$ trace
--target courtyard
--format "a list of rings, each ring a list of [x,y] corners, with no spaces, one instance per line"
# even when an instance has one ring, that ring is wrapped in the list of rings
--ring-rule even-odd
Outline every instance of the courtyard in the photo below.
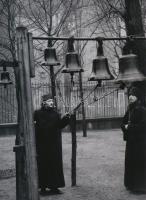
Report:
[[[94,200],[144,200],[146,199],[146,195],[140,195],[132,194],[126,190],[123,184],[124,170],[124,161],[125,143],[123,140],[122,132],[118,128],[113,130],[97,130],[87,132],[87,137],[83,137],[81,132],[77,132],[77,185],[73,187],[71,185],[71,132],[64,132],[62,137],[63,145],[64,174],[65,175],[66,187],[62,189],[63,194],[59,195],[47,196],[41,196],[40,199],[43,200]],[[15,176],[14,172],[15,166],[15,155],[13,151],[13,147],[15,143],[15,136],[0,136],[0,155],[1,159],[0,166],[0,171],[2,172],[6,171],[11,174],[5,177],[0,177],[0,200],[16,200]]]

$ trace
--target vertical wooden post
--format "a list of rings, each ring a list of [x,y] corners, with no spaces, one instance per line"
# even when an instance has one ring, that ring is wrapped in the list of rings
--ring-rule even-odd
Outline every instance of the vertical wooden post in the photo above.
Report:
[[[55,103],[56,108],[57,110],[57,106],[56,93],[56,87],[55,82],[54,69],[53,67],[55,66],[51,65],[50,67],[50,71],[51,85],[51,89],[53,98]]]
[[[18,118],[19,127],[18,134],[16,139],[16,165],[20,166],[21,170],[17,171],[18,167],[16,167],[16,175],[17,175],[16,179],[20,181],[16,185],[17,189],[16,187],[17,200],[39,200],[38,189],[37,164],[36,163],[36,153],[35,136],[34,132],[33,111],[32,101],[31,86],[30,75],[28,45],[28,32],[26,28],[24,27],[19,27],[18,26],[16,35],[17,53],[17,59],[19,64],[18,71],[16,79],[17,81],[16,86],[17,84],[17,93],[18,97],[17,98],[19,102],[19,120]],[[25,180],[21,180],[24,178],[21,174],[25,175]],[[22,160],[23,166],[19,165]],[[21,155],[22,156],[17,156],[17,155]],[[23,194],[20,193],[23,192]]]
[[[29,58],[29,62],[30,76],[31,78],[35,77],[35,69],[34,58],[33,43],[32,37],[32,33],[28,33],[27,36],[28,34],[28,44]]]
[[[83,93],[82,80],[82,76],[80,71],[79,76],[79,80],[80,94],[81,103],[83,104],[81,104],[82,108],[82,125],[83,133],[83,137],[87,137],[86,121],[85,111],[83,97]]]
[[[20,132],[18,132],[16,135],[16,139],[15,144],[16,146],[14,147],[15,157],[16,174],[16,200],[24,200],[28,199],[27,192],[27,186],[25,170],[23,169],[25,169],[25,165],[24,150],[23,140],[21,139]],[[18,131],[21,131],[19,130],[21,129],[20,126]]]
[[[71,167],[71,176],[72,186],[75,186],[76,184],[76,150],[77,146],[76,135],[76,114],[75,112],[71,115],[70,124],[72,139],[72,152]]]

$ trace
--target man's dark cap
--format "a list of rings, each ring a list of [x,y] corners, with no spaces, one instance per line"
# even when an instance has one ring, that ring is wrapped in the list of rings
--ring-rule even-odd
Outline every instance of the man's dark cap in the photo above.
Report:
[[[42,101],[46,101],[50,99],[52,99],[52,95],[50,94],[46,94],[42,96]]]

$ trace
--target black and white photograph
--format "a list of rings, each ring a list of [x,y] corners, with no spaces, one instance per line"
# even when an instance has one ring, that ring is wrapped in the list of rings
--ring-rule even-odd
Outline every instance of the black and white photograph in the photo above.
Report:
[[[146,200],[146,195],[146,0],[0,0],[0,200]]]

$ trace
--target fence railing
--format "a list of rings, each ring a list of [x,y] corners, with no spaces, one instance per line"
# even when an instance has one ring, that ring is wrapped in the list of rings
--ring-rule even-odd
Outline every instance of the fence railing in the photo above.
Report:
[[[95,83],[85,82],[87,83],[83,83],[83,99],[85,99],[84,106],[85,108],[86,118],[89,119],[116,117],[120,117],[124,115],[127,105],[127,98],[123,90],[118,90],[117,86],[109,85],[105,85],[101,87],[97,87],[95,91],[93,91],[96,85]],[[57,84],[56,91],[58,109],[62,114],[71,110],[77,106],[81,101],[80,96],[80,91],[79,84],[75,83],[73,89],[71,86],[65,85],[61,85]],[[44,94],[51,92],[51,88],[50,85],[46,84],[38,84],[38,83],[32,85],[33,100],[34,106],[35,109],[39,108],[41,103],[41,96]],[[82,117],[82,111],[80,106],[77,112],[77,119],[81,119]],[[96,101],[93,100],[96,99],[100,99]]]
[[[0,124],[7,123],[13,123],[17,122],[17,106],[16,97],[16,93],[15,89],[13,85],[9,85],[5,88],[1,84],[0,89]]]
[[[105,85],[101,87],[97,87],[95,91],[94,90],[96,83],[87,82],[83,84],[83,99],[85,99],[84,104],[86,119],[106,118],[117,117],[121,117],[124,115],[127,105],[127,98],[123,90],[117,90],[117,87],[110,85]],[[13,85],[5,87],[0,86],[0,113],[1,111],[0,119],[0,123],[13,123],[17,122],[17,108],[16,93],[15,89]],[[79,84],[75,82],[74,87],[68,85],[56,84],[56,95],[58,110],[63,114],[74,109],[81,101],[80,97],[80,93]],[[39,108],[41,104],[41,96],[48,93],[51,93],[51,86],[47,83],[32,83],[32,97],[34,106],[34,110]],[[77,112],[77,119],[82,119],[82,111],[80,106]]]

